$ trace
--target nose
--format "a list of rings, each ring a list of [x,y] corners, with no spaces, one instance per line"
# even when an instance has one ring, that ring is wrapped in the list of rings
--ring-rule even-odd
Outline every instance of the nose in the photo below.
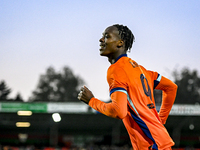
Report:
[[[104,38],[103,37],[99,39],[99,42],[104,42]]]

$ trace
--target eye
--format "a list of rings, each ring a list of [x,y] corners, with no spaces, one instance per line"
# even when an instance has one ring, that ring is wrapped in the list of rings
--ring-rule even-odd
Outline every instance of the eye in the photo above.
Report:
[[[111,37],[107,34],[106,33],[104,37],[106,38],[108,38]]]
[[[108,33],[103,33],[102,36],[103,39],[107,39],[111,37],[110,36]]]

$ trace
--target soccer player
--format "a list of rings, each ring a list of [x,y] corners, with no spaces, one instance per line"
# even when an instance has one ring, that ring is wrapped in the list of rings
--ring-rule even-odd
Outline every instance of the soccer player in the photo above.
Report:
[[[177,85],[168,79],[160,75],[159,73],[147,70],[136,62],[127,56],[127,51],[131,49],[134,40],[134,36],[127,26],[115,24],[105,29],[103,36],[100,40],[100,55],[108,57],[108,59],[111,64],[107,72],[107,79],[109,86],[111,101],[110,103],[106,103],[101,101],[94,97],[92,93],[86,86],[82,87],[80,92],[78,95],[78,99],[84,102],[94,109],[110,117],[117,118],[122,120],[126,128],[128,133],[134,150],[146,150],[150,149],[155,150],[170,150],[174,143],[163,124],[165,124],[171,109],[176,97]],[[153,92],[154,89],[162,90],[162,102],[159,114],[158,112],[157,114]]]

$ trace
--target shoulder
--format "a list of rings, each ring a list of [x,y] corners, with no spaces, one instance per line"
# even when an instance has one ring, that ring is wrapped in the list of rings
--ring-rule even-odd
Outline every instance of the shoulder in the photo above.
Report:
[[[158,76],[159,73],[155,71],[149,70],[140,65],[140,68],[149,75],[152,76]]]
[[[124,70],[123,66],[115,65],[114,65],[110,67],[109,68],[107,72],[107,76],[111,78],[115,78],[113,77],[117,78],[115,77],[121,78],[126,76],[125,70]]]
[[[111,65],[108,69],[107,74],[107,79],[108,83],[115,82],[121,82],[126,83],[128,78],[127,77],[126,70],[124,66],[125,66],[124,62],[120,60],[121,61],[116,62],[116,63]]]
[[[124,57],[120,59],[109,67],[108,70],[108,75],[111,74],[118,74],[119,75],[125,73],[126,68],[127,64],[127,63],[129,59],[128,57]]]

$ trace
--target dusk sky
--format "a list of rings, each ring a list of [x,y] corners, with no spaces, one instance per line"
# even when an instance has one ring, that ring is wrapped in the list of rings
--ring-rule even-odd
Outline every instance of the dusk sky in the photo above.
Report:
[[[105,101],[109,99],[109,88],[106,79],[107,70],[110,65],[106,57],[99,56],[99,41],[105,28],[116,23],[128,26],[132,31],[136,39],[128,56],[149,70],[156,71],[168,78],[172,79],[172,71],[175,69],[180,70],[184,67],[188,67],[192,70],[197,70],[200,74],[200,0],[194,0],[122,0],[39,0],[0,0],[0,81],[5,80],[6,84],[12,89],[11,97],[15,97],[18,92],[21,94],[23,99],[26,100],[31,96],[32,91],[36,89],[41,74],[44,74],[49,66],[53,66],[58,71],[67,66],[73,70],[74,74],[80,76],[85,82],[88,87],[93,93],[95,97]]]

